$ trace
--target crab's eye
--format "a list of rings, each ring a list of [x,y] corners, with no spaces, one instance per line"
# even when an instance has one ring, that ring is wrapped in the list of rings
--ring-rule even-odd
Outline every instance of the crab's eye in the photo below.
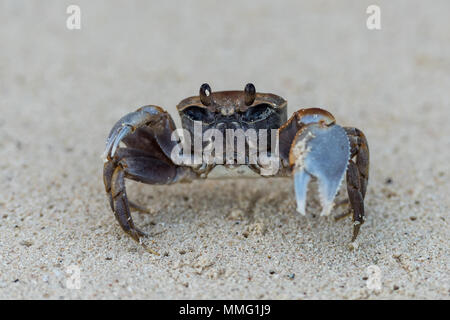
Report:
[[[207,83],[203,83],[205,84],[202,84],[199,90],[199,93],[200,99],[203,105],[208,106],[212,103],[211,94],[212,92],[210,87]]]
[[[245,87],[244,89],[245,97],[245,103],[248,107],[249,106],[254,102],[256,95],[256,91],[255,87],[252,83],[248,83]]]
[[[243,120],[247,122],[255,122],[263,120],[270,116],[273,112],[273,111],[272,107],[268,104],[262,103],[264,104],[259,104],[248,109],[244,115]]]
[[[197,106],[191,106],[183,110],[183,113],[189,118],[194,121],[200,121],[204,122],[209,123],[213,122],[214,118],[214,116],[210,111],[205,108]]]

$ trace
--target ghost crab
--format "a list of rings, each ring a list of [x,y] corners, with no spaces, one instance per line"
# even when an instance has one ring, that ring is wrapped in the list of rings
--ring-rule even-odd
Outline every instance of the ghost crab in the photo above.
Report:
[[[179,163],[173,160],[173,151],[180,141],[174,122],[170,115],[160,107],[153,105],[145,106],[122,117],[113,127],[107,139],[104,155],[104,183],[111,207],[122,229],[132,238],[145,246],[140,240],[146,235],[134,225],[130,210],[146,211],[144,207],[135,204],[128,200],[125,185],[125,178],[149,184],[170,184],[208,177],[258,177],[262,176],[293,177],[298,212],[305,216],[307,189],[311,178],[317,179],[322,211],[321,215],[329,215],[339,188],[346,174],[349,209],[347,214],[353,213],[353,233],[352,242],[355,240],[364,221],[364,199],[368,182],[369,160],[369,152],[366,138],[360,130],[350,127],[342,127],[337,124],[332,114],[325,110],[317,108],[299,109],[287,120],[287,101],[278,95],[267,93],[257,93],[253,84],[248,83],[243,91],[232,91],[212,92],[208,83],[200,86],[199,95],[183,99],[177,106],[184,131],[196,137],[195,124],[201,122],[201,135],[212,129],[224,133],[228,130],[242,129],[245,133],[248,129],[263,131],[276,130],[276,139],[269,140],[269,146],[263,147],[254,141],[245,140],[244,162],[237,163],[238,153],[229,154],[226,162]],[[260,161],[250,162],[250,149],[258,153],[273,151],[273,143],[276,143],[278,171],[269,174],[263,172],[267,164]],[[210,140],[201,144],[202,149],[207,149]],[[156,253],[147,247],[149,251]]]

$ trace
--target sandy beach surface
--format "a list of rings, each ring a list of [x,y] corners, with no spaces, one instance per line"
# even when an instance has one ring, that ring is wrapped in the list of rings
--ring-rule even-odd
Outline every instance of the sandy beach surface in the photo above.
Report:
[[[81,9],[81,30],[66,29],[66,9],[73,1],[0,1],[0,298],[65,299],[117,298],[122,299],[229,299],[448,299],[450,295],[449,215],[450,199],[450,42],[449,1],[376,1],[381,9],[381,30],[366,29],[367,8],[374,1],[221,1],[166,2],[158,1],[76,1]],[[314,198],[309,204],[307,218],[297,214],[291,179],[211,180],[171,186],[150,186],[128,181],[129,198],[152,209],[150,214],[133,213],[136,224],[151,235],[152,247],[162,255],[150,255],[122,232],[110,210],[103,186],[101,156],[110,127],[123,115],[149,103],[165,107],[180,124],[175,105],[183,98],[196,94],[202,82],[209,82],[213,90],[242,89],[247,82],[254,82],[258,91],[278,93],[289,101],[289,114],[302,107],[326,107],[342,125],[359,127],[367,134],[371,153],[370,179],[366,201],[367,220],[361,230],[356,249],[350,249],[351,219],[335,222],[332,217],[319,217],[320,207]],[[337,199],[345,199],[344,189]]]

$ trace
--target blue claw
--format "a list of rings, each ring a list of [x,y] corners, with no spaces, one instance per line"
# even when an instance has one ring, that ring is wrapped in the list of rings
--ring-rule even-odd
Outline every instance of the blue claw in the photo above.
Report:
[[[300,213],[304,214],[305,202],[309,175],[314,176],[318,181],[319,192],[322,209],[321,215],[328,215],[331,211],[334,205],[334,199],[346,173],[348,162],[350,158],[350,147],[349,140],[345,131],[341,126],[335,124],[330,126],[325,126],[318,124],[307,126],[297,138],[291,151],[295,159],[294,178],[298,209]]]
[[[298,212],[303,215],[306,215],[306,202],[307,190],[308,184],[311,178],[311,177],[305,170],[301,169],[294,173],[294,183],[295,191],[297,206],[297,212]]]
[[[114,143],[112,147],[111,153],[111,157],[113,157],[117,148],[119,144],[125,136],[126,137],[132,130],[132,129],[130,126],[126,125],[124,125],[122,129],[119,132],[119,133],[115,139]]]
[[[128,125],[123,125],[116,133],[110,136],[107,142],[106,148],[102,157],[106,162],[108,157],[108,156],[113,157],[115,153],[118,146],[125,136],[126,137],[132,130],[132,128]]]

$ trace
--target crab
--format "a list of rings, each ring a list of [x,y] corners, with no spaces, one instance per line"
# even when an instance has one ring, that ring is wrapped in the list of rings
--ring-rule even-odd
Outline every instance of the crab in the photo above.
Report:
[[[278,95],[267,93],[257,93],[254,84],[248,83],[242,91],[229,91],[213,92],[207,83],[200,86],[199,95],[186,98],[177,105],[183,129],[181,133],[177,128],[170,114],[157,105],[147,105],[127,114],[116,123],[109,133],[103,158],[105,163],[103,174],[105,188],[111,208],[120,226],[131,238],[140,243],[151,252],[157,253],[145,245],[141,238],[148,236],[134,225],[131,210],[147,211],[145,208],[128,200],[125,184],[125,178],[148,184],[163,185],[192,181],[196,179],[242,177],[293,177],[297,210],[300,214],[305,215],[308,186],[312,179],[317,181],[319,197],[322,209],[321,215],[328,216],[334,207],[345,203],[349,205],[348,211],[337,218],[352,214],[353,224],[352,243],[356,238],[365,219],[364,202],[369,176],[369,150],[365,135],[357,128],[339,126],[331,112],[318,108],[299,109],[287,120],[287,101]],[[228,135],[230,130],[244,132],[244,143],[238,152],[224,152],[220,147],[235,146],[235,137],[225,143],[217,138],[218,134]],[[348,199],[335,204],[335,199],[341,185],[346,179]],[[180,145],[184,146],[183,151],[198,149],[206,154],[181,154]],[[246,135],[253,130],[260,133],[273,133],[269,139],[259,136]],[[223,153],[225,160],[220,158]]]

